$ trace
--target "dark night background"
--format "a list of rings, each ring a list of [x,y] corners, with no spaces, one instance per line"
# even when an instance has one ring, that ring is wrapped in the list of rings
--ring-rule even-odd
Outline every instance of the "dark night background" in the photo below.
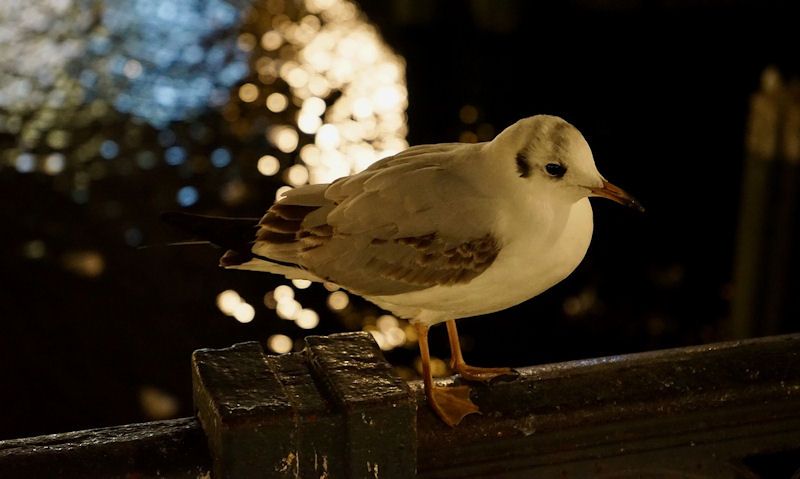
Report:
[[[745,135],[751,94],[759,89],[764,69],[774,64],[787,79],[798,72],[797,9],[770,2],[608,1],[529,2],[363,0],[359,6],[406,65],[408,143],[417,144],[489,138],[519,118],[539,113],[560,115],[582,130],[605,177],[638,197],[648,210],[643,216],[606,201],[594,201],[595,235],[586,259],[571,277],[536,299],[490,317],[459,321],[467,359],[477,365],[517,366],[702,343],[728,339],[735,254],[745,159]],[[149,128],[117,111],[60,126],[78,137],[128,138],[115,160],[103,160],[91,175],[91,196],[75,195],[74,181],[39,172],[25,173],[14,167],[19,135],[0,129],[0,147],[6,151],[0,171],[0,208],[2,271],[0,278],[0,439],[192,415],[189,366],[191,351],[284,334],[297,341],[306,335],[359,329],[381,312],[358,298],[343,312],[326,307],[327,291],[318,284],[296,293],[304,305],[319,312],[320,326],[307,331],[277,317],[260,299],[286,279],[217,268],[219,250],[204,246],[160,247],[186,238],[158,221],[159,211],[179,209],[174,193],[188,180],[199,192],[199,201],[183,209],[190,212],[258,217],[273,199],[280,178],[264,178],[256,172],[253,159],[270,152],[262,137],[268,122],[256,109],[242,109],[233,123],[223,107],[206,109],[184,120]],[[220,144],[231,150],[232,162],[225,168],[198,168],[192,172],[160,163],[144,172],[125,164],[141,150],[162,148],[162,130],[171,130],[194,156],[207,159]],[[257,309],[254,321],[242,325],[216,308],[216,294],[233,288]],[[409,376],[418,351],[412,344],[386,351],[388,358]],[[244,188],[243,200],[224,203],[216,194],[232,181]],[[448,357],[444,327],[432,331],[433,355]],[[754,335],[797,330],[794,317],[769,330],[753,326]],[[88,168],[95,160],[75,160],[67,153],[67,170]],[[460,113],[466,104],[478,109],[475,121],[465,122]],[[273,153],[287,166],[297,155]],[[47,146],[32,148],[38,156],[50,154]],[[232,98],[245,78],[231,84]],[[142,133],[130,140],[129,124]],[[240,133],[243,124],[261,134]],[[256,32],[259,23],[242,26]]]

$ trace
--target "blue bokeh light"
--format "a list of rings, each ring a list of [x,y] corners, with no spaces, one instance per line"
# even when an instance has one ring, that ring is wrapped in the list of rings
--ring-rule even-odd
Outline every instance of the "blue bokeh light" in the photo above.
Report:
[[[218,168],[223,168],[230,164],[232,158],[230,153],[227,149],[223,148],[219,148],[214,150],[211,154],[210,159],[212,165]]]
[[[92,50],[99,54],[108,52],[108,45],[121,45],[121,51],[108,59],[105,64],[105,71],[110,75],[115,108],[142,118],[157,128],[165,128],[170,122],[186,120],[212,106],[219,90],[226,91],[248,73],[247,54],[236,47],[240,18],[236,2],[221,0],[106,0],[103,12],[103,24],[109,37],[93,39]],[[130,61],[138,62],[135,75],[125,71]]]
[[[168,164],[172,166],[176,166],[181,164],[185,162],[187,155],[186,150],[179,146],[173,146],[164,151],[165,160]]]
[[[176,197],[178,202],[180,206],[187,207],[193,205],[199,200],[199,192],[195,187],[191,186],[184,186],[178,190]]]
[[[105,159],[112,159],[116,157],[119,153],[119,147],[117,143],[111,140],[106,140],[101,143],[100,149],[100,155]]]

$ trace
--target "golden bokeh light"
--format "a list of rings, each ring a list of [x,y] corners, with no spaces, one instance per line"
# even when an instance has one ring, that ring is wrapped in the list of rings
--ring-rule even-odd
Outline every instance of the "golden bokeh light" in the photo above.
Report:
[[[279,160],[275,157],[271,155],[265,155],[258,159],[257,168],[260,174],[267,176],[272,176],[276,174],[280,171],[280,164]]]
[[[233,316],[235,309],[242,301],[242,299],[236,291],[232,290],[225,290],[217,295],[216,302],[218,308],[226,315]]]
[[[232,314],[235,319],[241,323],[249,323],[254,319],[255,315],[255,310],[253,306],[243,301],[238,304],[235,307]]]
[[[312,283],[311,281],[302,279],[294,279],[293,281],[292,279],[292,284],[298,289],[306,289],[310,287]]]
[[[331,293],[328,298],[328,305],[332,310],[336,311],[340,311],[345,309],[349,304],[349,296],[343,291],[339,290]]]
[[[276,113],[279,113],[287,109],[289,103],[288,98],[284,95],[280,93],[275,92],[267,96],[266,101],[266,105],[269,110]]]
[[[252,83],[244,83],[239,89],[239,96],[242,101],[250,103],[256,101],[259,95],[259,91],[257,86]]]
[[[267,341],[267,345],[270,350],[274,352],[279,354],[283,354],[287,353],[291,351],[293,346],[292,338],[282,334],[277,334],[269,337]]]
[[[303,329],[312,329],[318,326],[319,322],[319,316],[314,310],[310,309],[302,309],[298,314],[295,320],[295,324],[299,327]]]

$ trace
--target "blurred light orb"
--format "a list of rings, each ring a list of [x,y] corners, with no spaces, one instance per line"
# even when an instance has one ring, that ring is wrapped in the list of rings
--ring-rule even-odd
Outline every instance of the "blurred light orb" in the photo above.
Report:
[[[297,315],[295,320],[295,324],[299,327],[306,330],[314,328],[318,326],[319,322],[319,317],[317,313],[313,310],[309,309],[302,309]]]
[[[264,33],[261,38],[261,46],[265,49],[263,50],[272,51],[276,50],[283,44],[283,39],[280,33],[274,30],[271,30]]]
[[[191,186],[184,186],[178,190],[176,197],[177,201],[180,206],[186,207],[194,205],[199,199],[199,192],[195,187]]]
[[[65,166],[65,158],[63,154],[57,153],[52,153],[46,157],[43,166],[44,172],[50,175],[56,175],[60,173],[64,170]]]
[[[276,174],[280,171],[280,164],[279,160],[275,157],[271,155],[265,155],[258,159],[257,168],[260,174],[267,176],[272,176]]]
[[[332,310],[336,311],[340,311],[345,309],[349,304],[349,296],[343,291],[339,290],[331,293],[328,298],[328,305]]]
[[[273,293],[275,300],[279,303],[294,299],[294,290],[290,286],[286,285],[281,285],[276,287]]]
[[[173,146],[166,149],[164,156],[166,163],[172,166],[176,166],[184,163],[187,157],[187,153],[185,149],[179,146]]]
[[[249,323],[254,319],[255,315],[255,310],[253,306],[243,301],[234,307],[232,316],[239,322],[242,323]]]
[[[312,283],[310,280],[298,279],[294,279],[293,281],[292,279],[292,284],[298,289],[306,289],[310,287]]]
[[[267,96],[266,101],[266,105],[269,110],[275,113],[279,113],[285,111],[289,104],[288,99],[285,95],[275,92]]]
[[[232,157],[230,151],[224,148],[217,148],[211,153],[210,158],[212,165],[218,168],[223,168],[227,166],[231,163]]]
[[[290,298],[282,301],[278,301],[276,309],[276,313],[280,318],[288,320],[295,320],[302,309],[302,305],[297,301]]]
[[[283,354],[287,353],[291,351],[293,346],[292,338],[282,334],[277,334],[269,337],[267,341],[267,345],[270,350],[274,352],[279,354]]]
[[[290,126],[282,125],[270,127],[267,133],[268,140],[279,150],[284,153],[291,153],[297,148],[299,140],[299,136],[296,130]]]
[[[15,167],[18,172],[23,173],[29,173],[34,171],[36,167],[36,159],[32,154],[24,153],[17,156],[15,160]]]
[[[298,164],[292,166],[288,169],[286,171],[285,179],[288,184],[295,187],[303,185],[307,183],[309,179],[309,174],[308,170],[305,166]]]
[[[239,294],[234,290],[229,289],[222,292],[217,295],[216,302],[217,306],[220,310],[222,312],[227,315],[232,316],[237,306],[243,301]]]
[[[101,143],[99,152],[101,156],[105,159],[112,159],[116,157],[119,153],[119,147],[117,143],[111,140],[106,140]]]
[[[241,100],[248,103],[253,102],[257,99],[259,95],[259,91],[257,86],[251,83],[245,83],[240,87],[239,92],[239,96]]]

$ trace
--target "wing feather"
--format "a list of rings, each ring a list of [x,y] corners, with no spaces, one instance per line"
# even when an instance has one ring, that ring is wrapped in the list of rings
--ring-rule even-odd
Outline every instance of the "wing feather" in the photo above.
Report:
[[[328,185],[311,185],[291,190],[267,212],[260,222],[253,253],[285,263],[297,265],[317,277],[337,283],[356,293],[369,296],[398,294],[438,286],[468,282],[486,270],[496,258],[501,246],[492,234],[492,207],[458,173],[459,162],[473,145],[451,144],[415,147],[376,163],[366,170]],[[472,217],[466,217],[454,211],[470,211]]]

